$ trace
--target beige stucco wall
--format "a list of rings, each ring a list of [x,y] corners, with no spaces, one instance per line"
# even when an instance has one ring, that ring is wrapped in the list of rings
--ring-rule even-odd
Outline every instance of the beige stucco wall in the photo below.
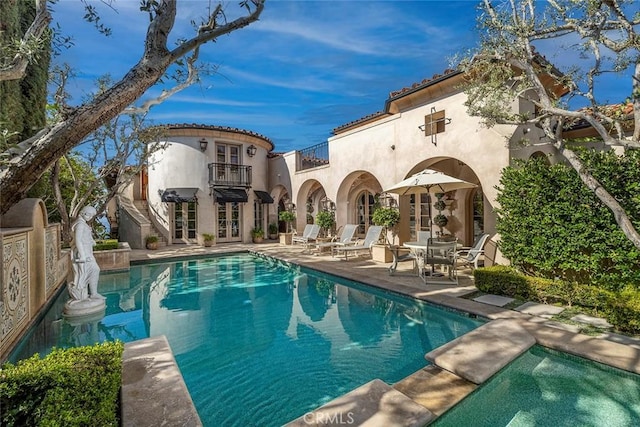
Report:
[[[291,173],[291,186],[297,206],[304,206],[307,195],[304,190],[305,184],[315,180],[321,184],[329,198],[337,203],[336,217],[339,224],[353,222],[353,198],[359,189],[352,186],[355,181],[364,171],[373,176],[368,185],[373,193],[381,191],[425,168],[435,166],[452,175],[481,185],[485,196],[485,231],[495,233],[495,216],[492,211],[495,206],[496,189],[502,168],[509,165],[510,156],[507,142],[515,127],[499,126],[489,129],[483,126],[477,118],[468,116],[464,105],[465,94],[458,92],[414,107],[409,110],[354,129],[329,139],[330,166]],[[427,136],[417,127],[424,123],[424,117],[431,113],[432,106],[438,111],[445,109],[446,118],[452,118],[444,133],[437,134],[437,144],[433,145],[431,136]],[[469,213],[464,203],[458,202],[458,208],[450,214],[464,223]],[[464,199],[469,190],[457,190],[456,199]],[[302,215],[298,215],[298,229],[304,223]],[[461,240],[468,240],[468,234],[460,233]],[[464,166],[460,167],[458,161],[463,162]]]

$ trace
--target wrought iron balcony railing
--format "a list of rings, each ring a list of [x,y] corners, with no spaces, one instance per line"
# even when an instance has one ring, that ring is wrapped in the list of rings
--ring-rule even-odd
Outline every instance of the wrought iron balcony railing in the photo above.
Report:
[[[298,151],[296,152],[297,156],[297,166],[296,170],[299,171],[313,168],[330,164],[329,163],[328,141]]]
[[[209,173],[209,186],[245,187],[251,187],[252,181],[252,170],[251,166],[223,163],[208,163]]]

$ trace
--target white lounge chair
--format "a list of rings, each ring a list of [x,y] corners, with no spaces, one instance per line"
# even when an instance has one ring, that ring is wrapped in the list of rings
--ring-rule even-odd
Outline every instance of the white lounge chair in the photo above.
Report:
[[[315,242],[319,234],[321,227],[316,224],[307,224],[304,231],[302,236],[292,236],[292,243],[294,244],[299,243],[304,244],[306,248],[311,242]]]
[[[334,240],[328,242],[318,243],[316,245],[317,250],[321,253],[323,248],[331,248],[332,256],[334,253],[336,248],[349,245],[352,245],[356,243],[354,239],[355,232],[358,226],[355,224],[346,224],[342,230],[341,235]]]
[[[340,246],[335,248],[338,255],[344,252],[345,260],[347,260],[349,254],[358,254],[362,252],[370,252],[372,245],[379,241],[382,232],[383,226],[370,226],[365,237],[364,241],[361,243],[356,243],[352,245],[344,246]]]
[[[478,269],[478,262],[481,256],[484,255],[484,247],[487,241],[490,236],[489,234],[482,234],[477,238],[472,247],[466,247],[456,252],[458,266],[473,266],[472,269]]]
[[[306,224],[302,234],[298,235],[297,231],[295,229],[293,230],[292,243],[295,243],[300,240],[307,237],[311,231],[314,224]]]

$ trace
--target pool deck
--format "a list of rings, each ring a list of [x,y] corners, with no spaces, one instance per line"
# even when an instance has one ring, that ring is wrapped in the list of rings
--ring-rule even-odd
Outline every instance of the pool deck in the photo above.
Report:
[[[356,417],[357,422],[350,425],[387,426],[418,426],[427,424],[461,400],[492,375],[535,343],[628,371],[640,374],[640,346],[628,344],[616,334],[610,339],[585,335],[568,330],[547,318],[461,298],[476,291],[471,271],[459,269],[459,285],[425,285],[423,281],[412,273],[410,263],[401,263],[393,277],[388,272],[389,264],[376,263],[366,256],[345,260],[332,257],[328,254],[316,255],[304,251],[302,246],[282,245],[272,242],[259,244],[218,244],[208,248],[194,245],[173,245],[154,250],[132,250],[130,255],[131,263],[186,258],[239,251],[253,251],[314,269],[365,283],[369,285],[489,319],[489,323],[425,355],[432,364],[411,375],[395,384],[387,385],[377,379],[291,422],[291,426],[336,425]],[[468,348],[474,348],[473,357]]]

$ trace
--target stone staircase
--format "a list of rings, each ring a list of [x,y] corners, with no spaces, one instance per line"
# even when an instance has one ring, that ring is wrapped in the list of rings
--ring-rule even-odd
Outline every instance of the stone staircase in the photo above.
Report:
[[[151,225],[151,229],[153,230],[151,234],[157,235],[159,239],[158,244],[159,247],[167,246],[168,243],[166,238],[160,233],[150,218],[150,214],[148,204],[146,200],[134,200],[133,203],[136,208],[142,216],[143,216],[148,220]]]

